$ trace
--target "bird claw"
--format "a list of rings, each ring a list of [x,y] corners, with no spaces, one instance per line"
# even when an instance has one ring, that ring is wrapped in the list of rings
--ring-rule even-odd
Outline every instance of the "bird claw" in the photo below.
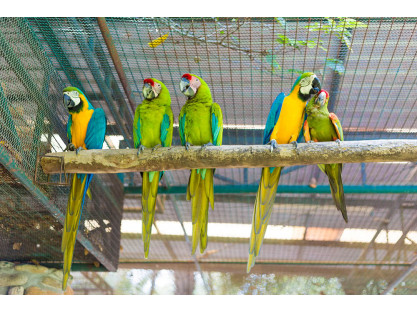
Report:
[[[74,151],[76,151],[76,155],[78,155],[81,150],[85,150],[81,147],[78,148]]]
[[[163,146],[160,144],[159,144],[157,145],[152,148],[152,152],[153,152]]]
[[[315,141],[311,140],[306,143],[315,143],[313,142]]]
[[[289,144],[291,144],[297,149],[298,148],[298,144],[297,141],[293,141]]]
[[[190,148],[191,144],[188,142],[186,142],[185,147],[186,150],[188,151]]]
[[[201,146],[201,150],[203,150],[208,147],[210,146],[214,146],[213,143],[209,142],[210,143],[207,143]]]
[[[339,139],[336,139],[335,141],[339,146],[341,142]]]
[[[73,143],[69,143],[66,149],[64,150],[67,151],[75,151],[76,149],[74,144]]]
[[[273,150],[278,148],[278,145],[275,139],[273,139],[266,144],[271,146],[270,148],[270,152],[274,151]]]
[[[145,146],[141,145],[138,147],[137,156],[139,156],[141,152],[145,150]]]

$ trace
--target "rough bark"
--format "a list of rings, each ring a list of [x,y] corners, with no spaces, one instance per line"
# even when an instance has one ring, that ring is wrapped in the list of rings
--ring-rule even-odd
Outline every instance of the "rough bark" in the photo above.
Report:
[[[213,146],[203,149],[197,146],[193,146],[187,151],[181,146],[144,150],[138,157],[136,149],[83,150],[77,156],[75,152],[63,152],[46,154],[53,157],[42,157],[41,166],[46,174],[61,173],[61,159],[55,157],[62,157],[65,173],[114,173],[165,170],[173,170],[203,168],[245,168],[321,164],[370,162],[417,161],[417,140],[370,140],[368,141],[346,141],[339,144],[335,142],[307,143],[298,144],[297,148],[289,144],[280,146],[271,152],[269,145],[243,145]]]

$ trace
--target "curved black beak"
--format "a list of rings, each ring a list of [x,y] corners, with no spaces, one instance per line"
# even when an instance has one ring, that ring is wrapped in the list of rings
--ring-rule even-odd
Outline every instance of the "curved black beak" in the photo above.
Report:
[[[63,97],[63,104],[68,107],[66,108],[71,108],[75,106],[75,102],[71,99],[71,97],[66,94],[64,94]]]
[[[156,96],[151,85],[149,83],[145,83],[143,87],[143,91],[142,91],[145,98],[149,100],[153,99]]]
[[[180,83],[180,89],[182,93],[184,93],[190,85],[190,82],[187,78],[183,77],[182,76]]]
[[[310,92],[310,94],[315,94],[319,93],[319,92],[321,89],[321,85],[320,81],[316,76],[313,80],[312,84],[312,88]]]

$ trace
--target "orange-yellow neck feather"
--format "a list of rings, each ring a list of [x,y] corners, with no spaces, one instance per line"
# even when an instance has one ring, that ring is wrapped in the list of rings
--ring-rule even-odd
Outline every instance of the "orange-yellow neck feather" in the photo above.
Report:
[[[82,147],[82,148],[86,149],[85,140],[88,124],[93,114],[94,110],[88,108],[88,103],[85,97],[80,93],[80,97],[83,103],[83,106],[80,112],[76,113],[70,113],[72,117],[71,133],[72,141],[76,148]]]

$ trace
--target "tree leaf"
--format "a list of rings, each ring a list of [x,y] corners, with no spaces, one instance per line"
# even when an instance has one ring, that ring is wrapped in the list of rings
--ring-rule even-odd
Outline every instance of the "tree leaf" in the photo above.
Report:
[[[345,68],[343,64],[343,61],[338,59],[328,59],[330,58],[326,59],[325,66],[330,68],[332,69],[339,74],[344,74],[345,70]]]
[[[291,73],[303,74],[304,72],[304,71],[296,69],[289,69],[287,70],[290,74]]]
[[[280,17],[275,17],[276,22],[282,26],[282,27],[286,28],[286,22],[284,18]]]
[[[271,65],[271,71],[274,72],[276,71],[274,70],[280,70],[281,68],[281,67],[276,60],[276,56],[272,54],[271,54],[264,57],[267,62]]]

